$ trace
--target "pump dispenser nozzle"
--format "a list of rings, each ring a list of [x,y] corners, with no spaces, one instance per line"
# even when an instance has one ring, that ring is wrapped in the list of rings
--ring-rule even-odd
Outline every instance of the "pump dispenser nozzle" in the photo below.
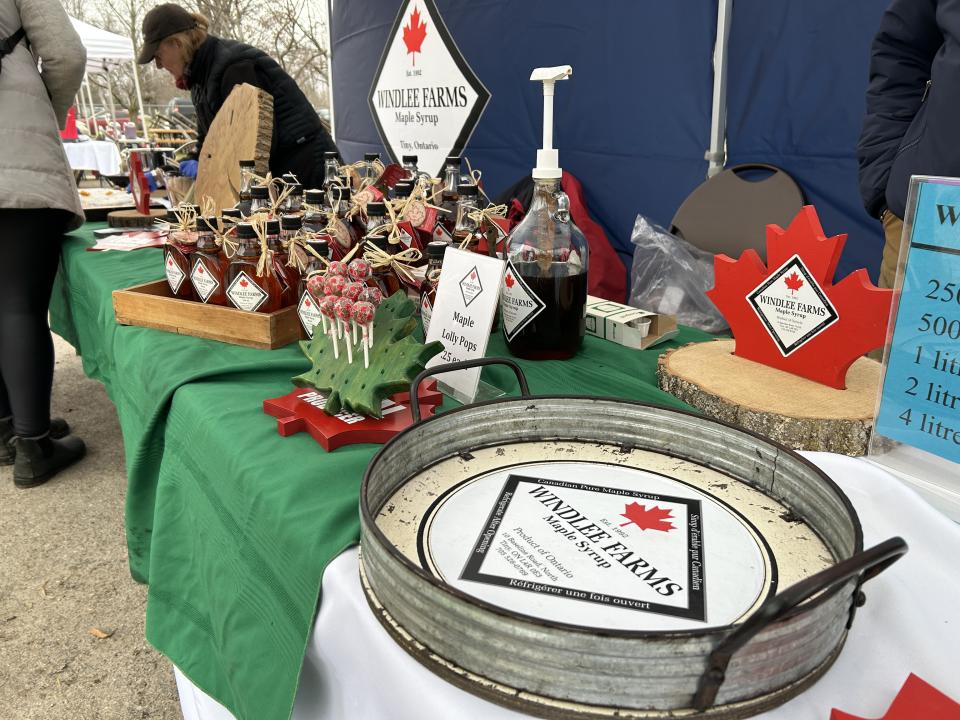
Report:
[[[548,179],[562,177],[562,171],[558,163],[558,151],[552,147],[554,85],[556,81],[567,79],[572,73],[572,66],[567,65],[534,69],[529,80],[543,82],[544,113],[543,118],[543,148],[537,151],[537,164],[532,173],[533,178]]]

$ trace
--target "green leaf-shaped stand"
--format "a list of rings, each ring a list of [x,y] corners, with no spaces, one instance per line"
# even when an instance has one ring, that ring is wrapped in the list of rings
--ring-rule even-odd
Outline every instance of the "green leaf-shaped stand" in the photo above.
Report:
[[[340,343],[339,359],[335,358],[332,340],[320,331],[315,333],[312,340],[300,342],[300,347],[313,364],[313,369],[292,379],[295,386],[313,388],[329,396],[323,409],[329,414],[335,414],[344,409],[371,417],[382,418],[382,400],[396,393],[407,390],[412,379],[424,369],[426,362],[443,350],[443,343],[435,342],[425,345],[415,340],[411,335],[418,325],[414,313],[416,306],[401,290],[382,302],[376,311],[369,368],[364,368],[362,345],[353,348],[353,364],[349,363],[344,342]]]

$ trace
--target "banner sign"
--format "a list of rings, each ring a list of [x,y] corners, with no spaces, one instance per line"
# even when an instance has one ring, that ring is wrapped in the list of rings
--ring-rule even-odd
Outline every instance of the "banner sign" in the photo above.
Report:
[[[393,162],[400,162],[402,155],[417,155],[419,169],[436,176],[440,174],[446,156],[460,154],[469,140],[490,98],[490,93],[470,68],[450,35],[433,0],[407,0],[401,6],[392,28],[370,91],[369,103],[379,134]]]

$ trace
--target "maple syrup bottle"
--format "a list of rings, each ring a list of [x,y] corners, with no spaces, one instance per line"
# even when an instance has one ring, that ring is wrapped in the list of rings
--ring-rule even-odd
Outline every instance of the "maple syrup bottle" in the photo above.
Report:
[[[444,255],[449,245],[442,241],[433,241],[427,244],[427,252],[428,262],[424,279],[421,286],[419,309],[423,325],[424,337],[428,333],[432,312],[436,299],[436,291]]]
[[[267,270],[262,277],[257,276],[257,267],[261,254],[260,241],[250,223],[240,223],[237,227],[238,250],[228,268],[226,281],[227,286],[226,295],[229,302],[235,307],[242,310],[269,313],[280,309],[281,297],[280,285],[273,273]]]
[[[185,300],[195,300],[192,286],[189,279],[191,271],[192,255],[195,246],[178,243],[174,238],[175,233],[171,232],[167,236],[163,249],[163,255],[165,275],[173,297]],[[173,211],[168,211],[166,219],[169,223],[179,225],[179,221]]]
[[[281,226],[280,220],[276,219],[267,220],[265,225],[266,241],[267,248],[272,252],[272,271],[281,288],[281,307],[286,307],[295,304],[296,298],[297,282],[292,282],[286,266],[288,255],[280,240]]]
[[[306,288],[307,280],[313,275],[324,271],[326,266],[316,257],[309,252],[307,264],[298,284],[298,314],[301,324],[301,338],[306,339],[312,339],[315,326],[322,323],[321,314],[317,306],[318,300],[309,294]],[[316,239],[307,241],[308,246],[323,258],[329,259],[329,243],[327,239]]]
[[[287,214],[301,213],[302,208],[304,193],[302,185],[292,181],[288,186],[290,190],[289,193],[281,205],[281,212]]]
[[[533,201],[527,215],[507,239],[505,254],[507,264],[501,291],[501,321],[508,348],[517,357],[531,359],[565,359],[574,356],[581,346],[585,331],[585,314],[587,294],[587,244],[582,232],[569,219],[569,200],[561,190],[559,178],[538,178],[535,173]]]
[[[239,160],[240,173],[239,208],[241,213],[245,216],[251,214],[251,189],[254,183],[255,160]]]
[[[284,267],[286,271],[288,280],[292,288],[292,300],[291,305],[299,299],[299,294],[298,290],[301,279],[300,269],[296,266],[287,264],[289,262],[290,244],[293,238],[299,234],[302,228],[303,216],[298,214],[283,215],[280,220],[281,226],[280,238],[281,246],[285,248],[286,258],[284,261]]]
[[[479,229],[476,220],[470,218],[468,214],[478,210],[478,186],[474,184],[459,184],[458,189],[459,199],[456,212],[456,221],[453,234],[453,243],[457,248],[466,240],[474,236]]]
[[[406,179],[410,181],[415,181],[419,174],[418,161],[418,155],[402,155],[402,166],[406,173]]]
[[[373,164],[381,159],[381,154],[376,152],[364,154],[364,178],[372,182],[377,180],[378,173]]]
[[[456,211],[459,200],[459,195],[461,156],[447,156],[443,171],[443,188],[441,192],[441,199],[439,205],[446,212],[441,214],[440,221],[452,236],[456,222]]]
[[[216,216],[198,219],[198,235],[196,249],[193,259],[193,265],[190,278],[198,300],[204,303],[216,305],[227,305],[224,277],[228,264],[224,259],[216,242],[214,228],[218,227]]]
[[[269,189],[266,185],[254,185],[251,189],[251,214],[259,212],[265,212],[269,211],[271,204]]]

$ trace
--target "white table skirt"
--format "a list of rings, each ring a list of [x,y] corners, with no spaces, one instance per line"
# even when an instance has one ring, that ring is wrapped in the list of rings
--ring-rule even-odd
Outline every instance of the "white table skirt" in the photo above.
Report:
[[[121,157],[116,144],[110,141],[99,141],[91,140],[83,142],[72,142],[63,144],[70,165],[73,170],[95,170],[104,175],[118,175],[121,171]]]
[[[899,480],[863,460],[823,453],[803,453],[836,481],[854,504],[863,526],[865,548],[899,534],[911,547],[906,556],[863,588],[868,600],[857,616],[842,653],[832,668],[810,689],[780,708],[755,717],[759,720],[826,720],[832,707],[863,717],[881,717],[911,671],[955,699],[960,699],[960,579],[960,527],[936,511]],[[292,719],[298,720],[517,720],[528,717],[474,697],[433,675],[405,653],[383,630],[368,607],[359,583],[357,549],[353,548],[336,557],[323,575],[321,605],[305,658]],[[233,716],[177,671],[176,676],[185,720],[233,720]]]

